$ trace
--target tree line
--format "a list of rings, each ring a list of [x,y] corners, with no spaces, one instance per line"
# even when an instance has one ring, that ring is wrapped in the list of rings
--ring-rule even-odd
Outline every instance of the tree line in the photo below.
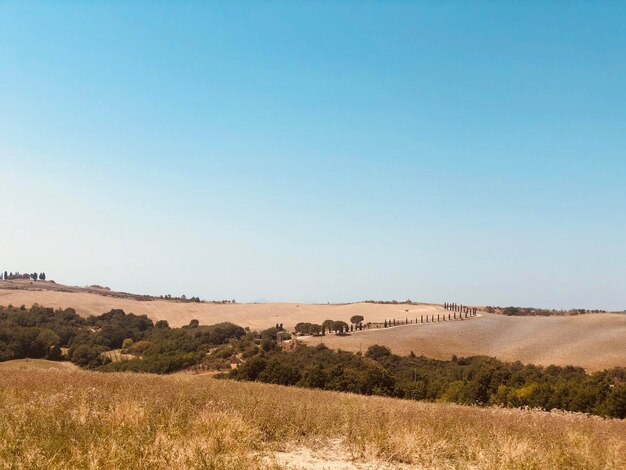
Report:
[[[46,281],[46,275],[44,272],[38,273],[37,272],[31,273],[24,273],[3,271],[3,273],[0,269],[0,279],[7,280],[23,280],[21,279],[27,280],[29,279],[35,281]]]
[[[276,348],[262,350],[225,376],[238,380],[254,381],[371,395],[377,395],[408,399],[458,403],[468,405],[542,408],[546,410],[559,409],[619,418],[626,418],[626,368],[618,368],[587,374],[583,368],[569,366],[565,367],[524,365],[519,362],[505,363],[493,358],[481,356],[466,358],[453,357],[450,362],[411,355],[402,357],[391,353],[388,347],[376,345],[369,347],[365,354],[331,350],[322,344],[315,347],[299,346],[292,353]]]
[[[564,310],[548,309],[528,307],[516,307],[512,306],[506,307],[502,307],[486,306],[485,311],[489,313],[497,313],[509,316],[530,316],[575,315],[594,313],[607,313],[607,310],[593,309],[574,309]]]
[[[344,321],[327,319],[321,324],[317,324],[305,322],[296,323],[294,330],[297,335],[307,335],[318,336],[333,332],[337,334],[347,334],[348,332],[361,331],[367,326],[363,323],[365,318],[361,315],[355,315],[350,318],[350,325]]]

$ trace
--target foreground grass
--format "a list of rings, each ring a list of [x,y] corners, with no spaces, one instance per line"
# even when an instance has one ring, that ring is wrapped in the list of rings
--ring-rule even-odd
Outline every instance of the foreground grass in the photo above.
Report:
[[[19,359],[2,362],[0,362],[0,373],[4,373],[4,371],[17,369],[21,370],[28,369],[43,369],[47,370],[52,369],[65,371],[70,370],[78,370],[79,368],[72,363],[65,361],[51,361],[43,359],[32,359]]]
[[[0,374],[0,468],[28,469],[225,468],[231,469],[278,468],[271,458],[274,452],[300,446],[314,449],[323,456],[329,442],[338,442],[345,460],[423,468],[585,468],[624,468],[626,464],[626,422],[572,414],[434,404],[213,379],[199,376],[159,376],[30,370],[3,370]]]

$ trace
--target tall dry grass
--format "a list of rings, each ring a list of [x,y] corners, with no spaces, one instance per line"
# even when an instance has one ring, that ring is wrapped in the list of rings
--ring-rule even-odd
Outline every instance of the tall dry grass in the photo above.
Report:
[[[225,468],[238,469],[277,467],[268,457],[276,451],[301,446],[317,449],[322,456],[330,441],[338,442],[346,460],[396,464],[419,468],[522,468],[526,469],[569,468],[592,469],[626,467],[626,422],[562,413],[468,407],[414,402],[258,384],[216,380],[200,376],[159,376],[27,370],[9,370],[0,372],[0,468],[27,469]]]

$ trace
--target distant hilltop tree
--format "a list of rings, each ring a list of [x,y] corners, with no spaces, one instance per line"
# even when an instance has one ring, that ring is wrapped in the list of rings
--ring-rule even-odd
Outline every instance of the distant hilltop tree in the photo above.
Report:
[[[0,271],[0,280],[31,280],[35,281],[39,280],[44,281],[46,280],[46,276],[44,272],[39,273],[35,272],[29,274],[27,273],[22,274],[18,271],[12,272],[6,271]]]
[[[187,298],[187,296],[183,294],[179,297],[172,296],[171,294],[165,294],[167,295],[162,295],[158,297],[159,299],[168,300],[173,300],[179,302],[195,303],[199,303],[203,302],[199,297],[195,296]]]

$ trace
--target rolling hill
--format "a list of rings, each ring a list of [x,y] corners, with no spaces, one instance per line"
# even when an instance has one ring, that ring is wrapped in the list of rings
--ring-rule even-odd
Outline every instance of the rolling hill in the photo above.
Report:
[[[345,337],[330,335],[320,338],[302,338],[308,345],[322,342],[330,347],[353,351],[365,351],[370,344],[385,344],[398,354],[414,353],[447,360],[452,356],[488,355],[507,361],[518,361],[543,365],[574,365],[583,367],[590,371],[626,365],[626,314],[591,314],[572,316],[534,317],[512,317],[482,312],[478,317],[461,321],[411,325],[357,332]],[[366,321],[381,322],[386,319],[412,318],[445,312],[441,306],[430,304],[413,305],[360,303],[346,304],[298,304],[294,303],[232,304],[198,303],[155,299],[96,288],[81,288],[48,283],[22,281],[12,282],[0,281],[0,305],[31,305],[35,303],[51,307],[73,307],[80,315],[97,315],[112,309],[122,309],[128,313],[145,314],[154,320],[166,320],[173,326],[181,326],[196,318],[202,324],[213,324],[226,321],[259,330],[281,323],[290,331],[297,322],[320,323],[327,319],[348,321],[350,317],[357,314],[365,317]]]
[[[202,324],[213,324],[225,321],[230,321],[244,327],[255,329],[265,329],[281,322],[286,329],[291,329],[299,322],[313,322],[320,323],[327,319],[348,321],[350,317],[357,314],[362,315],[369,321],[381,321],[391,318],[415,317],[416,315],[443,312],[442,307],[429,304],[413,305],[384,305],[364,303],[340,304],[307,304],[287,303],[231,304],[182,302],[172,300],[150,299],[146,296],[140,296],[94,288],[84,288],[39,282],[33,283],[26,281],[0,281],[0,305],[29,306],[35,303],[49,307],[73,308],[81,315],[98,315],[112,309],[123,309],[126,313],[145,314],[153,320],[167,320],[171,326],[179,327],[188,324],[190,320],[197,319]]]
[[[592,371],[626,365],[626,314],[589,314],[573,316],[535,317],[514,317],[483,313],[478,317],[470,320],[401,326],[353,333],[346,337],[330,335],[323,337],[308,337],[303,340],[308,344],[318,344],[322,341],[326,346],[355,352],[364,351],[372,344],[388,345],[395,353],[403,355],[412,353],[448,360],[452,354],[460,356],[487,355],[506,361],[518,361],[540,365],[576,365]]]

